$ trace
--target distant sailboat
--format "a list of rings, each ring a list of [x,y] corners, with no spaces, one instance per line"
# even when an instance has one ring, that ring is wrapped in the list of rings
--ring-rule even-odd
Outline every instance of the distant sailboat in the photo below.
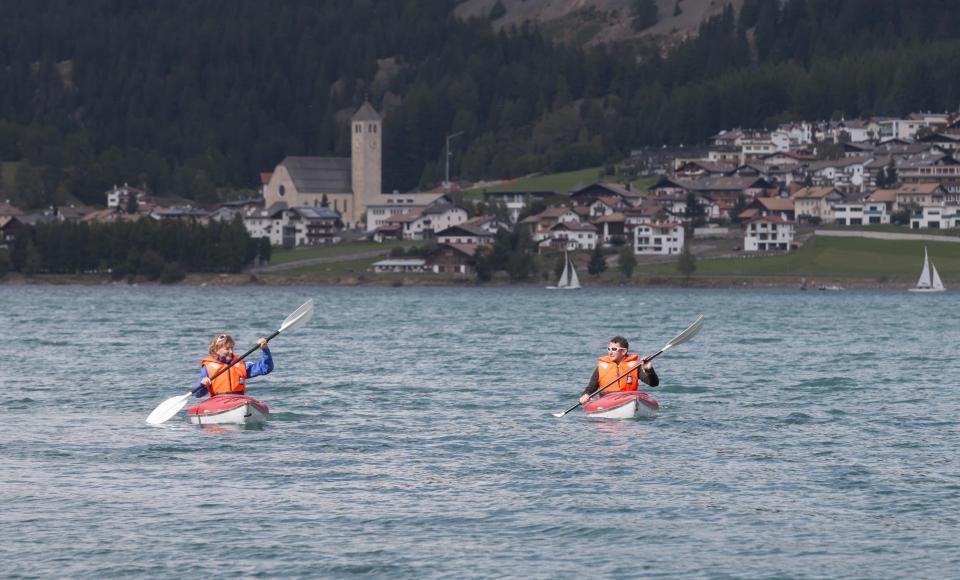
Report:
[[[943,284],[935,266],[928,258],[927,248],[925,246],[924,253],[924,261],[922,270],[919,279],[915,288],[910,288],[909,291],[914,292],[941,292],[946,290]]]
[[[566,251],[564,254],[565,260],[564,267],[556,286],[548,286],[547,289],[577,289],[581,288],[578,276],[575,268]]]

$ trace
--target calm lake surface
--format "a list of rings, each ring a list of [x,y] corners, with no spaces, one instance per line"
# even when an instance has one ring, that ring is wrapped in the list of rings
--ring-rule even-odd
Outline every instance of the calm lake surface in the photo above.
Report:
[[[854,578],[942,578],[960,571],[960,463],[958,459],[960,292],[934,296],[866,291],[584,289],[571,293],[535,289],[76,287],[0,287],[0,334],[6,347],[0,370],[5,399],[0,409],[0,575],[7,577],[170,577],[203,576],[451,578],[475,577]],[[276,371],[252,380],[248,392],[271,406],[271,420],[262,430],[219,431],[190,426],[183,412],[161,427],[143,422],[158,402],[191,389],[211,335],[226,329],[244,352],[310,297],[317,303],[313,321],[272,341]],[[576,411],[559,420],[550,415],[574,405],[609,337],[622,333],[639,353],[653,353],[702,314],[707,322],[698,337],[655,360],[662,387],[650,390],[663,409],[654,420],[592,421]]]

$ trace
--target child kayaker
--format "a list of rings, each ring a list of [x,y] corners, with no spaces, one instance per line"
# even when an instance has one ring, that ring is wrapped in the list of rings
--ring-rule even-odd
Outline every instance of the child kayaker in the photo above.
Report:
[[[594,371],[588,385],[580,398],[580,403],[586,403],[597,390],[604,387],[603,393],[618,391],[638,391],[638,380],[655,387],[659,384],[659,379],[653,368],[652,361],[645,359],[641,360],[637,354],[628,354],[628,340],[622,337],[616,336],[610,340],[607,349],[607,355],[598,358],[598,366]],[[614,381],[624,373],[624,376],[608,387],[606,386]]]
[[[218,372],[239,357],[234,353],[235,341],[230,335],[223,333],[212,338],[208,351],[210,355],[201,361],[201,371],[193,393],[195,397],[199,398],[209,393],[211,396],[223,394],[244,394],[247,379],[270,373],[274,367],[272,357],[265,338],[258,339],[258,344],[262,352],[260,360],[255,362],[237,362],[217,376]],[[215,377],[212,382],[210,377]]]

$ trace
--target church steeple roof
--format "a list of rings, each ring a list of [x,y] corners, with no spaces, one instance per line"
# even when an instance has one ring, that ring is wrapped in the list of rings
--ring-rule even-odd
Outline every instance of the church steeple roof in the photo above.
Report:
[[[352,117],[352,121],[382,121],[381,117],[368,101],[365,101]]]

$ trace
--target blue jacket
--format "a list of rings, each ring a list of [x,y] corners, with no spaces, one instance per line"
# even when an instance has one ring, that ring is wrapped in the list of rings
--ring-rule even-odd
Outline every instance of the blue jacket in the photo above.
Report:
[[[254,362],[245,362],[247,374],[248,378],[269,374],[274,368],[272,357],[269,348],[261,350],[261,360]],[[207,388],[201,384],[202,379],[208,376],[206,367],[201,366],[200,374],[195,384],[193,394],[197,398],[204,397],[207,393]],[[222,360],[220,362],[227,362]]]

